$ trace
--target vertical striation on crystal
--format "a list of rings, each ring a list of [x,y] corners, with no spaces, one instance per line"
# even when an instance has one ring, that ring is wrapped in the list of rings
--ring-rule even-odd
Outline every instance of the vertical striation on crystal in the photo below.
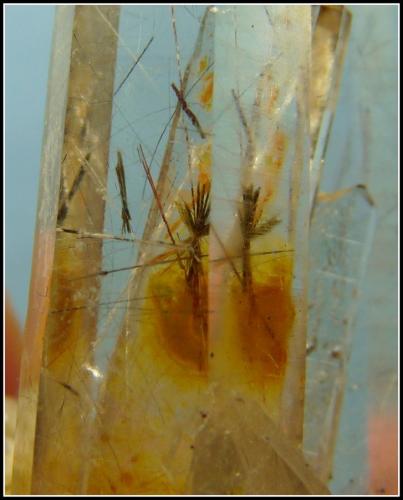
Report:
[[[77,230],[98,233],[103,231],[105,205],[102,184],[107,174],[116,46],[116,32],[119,14],[119,7],[103,7],[77,6],[72,10],[59,10],[58,17],[60,23],[70,19],[69,59],[62,59],[60,53],[55,55],[56,64],[64,64],[62,71],[68,70],[68,85],[64,86],[65,101],[49,108],[49,123],[61,110],[64,121],[58,140],[63,139],[63,147],[56,152],[51,146],[44,161],[43,178],[47,175],[45,168],[50,161],[50,169],[62,164],[58,185],[50,188],[59,195],[59,201],[48,207],[52,223],[50,231],[54,234],[56,226],[64,231],[58,232],[52,248],[52,268],[45,293],[49,301],[47,310],[43,311],[44,333],[40,332],[36,341],[40,341],[37,355],[41,361],[38,401],[36,413],[30,493],[81,493],[85,437],[92,406],[91,375],[86,368],[92,357],[92,344],[97,334],[97,312],[99,285],[97,277],[84,281],[74,279],[76,275],[99,272],[102,265],[102,242],[97,240],[82,241],[73,233]],[[17,470],[20,469],[17,444],[15,461],[16,467],[15,489],[23,487]]]
[[[316,202],[311,226],[310,253],[309,329],[308,342],[306,403],[304,434],[304,450],[307,458],[313,466],[319,478],[325,482],[329,481],[342,401],[346,383],[348,361],[350,356],[352,335],[360,290],[373,237],[375,218],[375,206],[365,187],[360,185],[330,194],[320,194]]]
[[[315,23],[312,36],[312,57],[310,95],[310,124],[311,142],[310,185],[310,205],[312,209],[316,192],[319,187],[327,145],[335,112],[343,68],[344,57],[347,48],[351,25],[351,15],[347,8],[342,6],[329,6],[320,6]]]
[[[211,350],[214,354],[211,364],[212,379],[218,384],[239,392],[240,396],[257,401],[294,441],[300,441],[302,428],[305,327],[306,262],[309,137],[308,102],[311,20],[309,7],[229,7],[216,18],[216,63],[214,104],[215,124],[213,150],[212,218],[210,251],[212,271],[210,275],[211,333]]]

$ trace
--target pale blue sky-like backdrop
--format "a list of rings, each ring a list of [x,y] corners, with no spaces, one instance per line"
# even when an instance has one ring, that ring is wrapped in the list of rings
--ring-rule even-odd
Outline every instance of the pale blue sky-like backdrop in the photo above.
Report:
[[[21,323],[24,321],[27,307],[31,267],[31,258],[36,215],[37,197],[39,181],[41,151],[49,65],[55,6],[28,6],[10,5],[5,8],[5,126],[5,164],[6,254],[5,258],[6,288],[10,295]]]

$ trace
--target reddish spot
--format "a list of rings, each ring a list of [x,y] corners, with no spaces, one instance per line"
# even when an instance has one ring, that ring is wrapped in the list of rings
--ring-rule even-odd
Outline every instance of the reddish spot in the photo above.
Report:
[[[109,441],[109,437],[108,434],[103,432],[103,433],[100,434],[100,438],[101,442],[106,443]]]
[[[120,478],[122,483],[128,486],[132,484],[133,480],[133,478],[131,474],[127,472],[122,472]]]
[[[237,286],[232,292],[241,297],[237,310],[239,334],[243,351],[246,359],[262,377],[262,380],[267,380],[268,375],[276,380],[284,375],[287,361],[287,353],[288,341],[293,327],[295,315],[295,307],[293,302],[291,286],[292,282],[292,261],[284,257],[282,266],[277,270],[279,274],[275,279],[274,275],[267,284],[254,283],[252,292],[241,292]]]
[[[204,326],[206,321],[205,312],[207,308],[207,288],[206,279],[203,279],[200,289],[200,308],[195,310],[193,297],[189,292],[189,288],[182,275],[182,270],[177,269],[175,274],[173,270],[171,275],[163,275],[157,272],[150,280],[150,294],[153,298],[160,337],[171,356],[182,363],[202,373],[206,373],[207,367],[208,354]]]
[[[388,412],[381,413],[377,407],[370,413],[368,435],[369,433],[369,456],[370,476],[369,480],[370,494],[375,494],[398,495],[398,429],[397,410],[393,409]]]

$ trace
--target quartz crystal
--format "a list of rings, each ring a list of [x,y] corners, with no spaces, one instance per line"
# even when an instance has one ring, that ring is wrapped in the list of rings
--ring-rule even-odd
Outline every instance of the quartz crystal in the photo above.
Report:
[[[331,475],[332,459],[336,440],[342,400],[346,384],[348,362],[351,350],[352,334],[360,289],[374,232],[375,214],[375,205],[365,186],[360,185],[330,194],[321,193],[316,202],[311,226],[310,259],[309,323],[307,349],[307,379],[304,428],[304,451],[309,461],[313,464],[319,478],[327,482]]]
[[[303,442],[308,278],[309,215],[317,185],[337,87],[336,80],[347,29],[343,8],[312,9],[308,6],[84,6],[58,6],[50,78],[39,207],[17,426],[13,492],[29,494],[327,494],[327,489],[309,466],[301,450]],[[315,97],[320,88],[322,100]]]

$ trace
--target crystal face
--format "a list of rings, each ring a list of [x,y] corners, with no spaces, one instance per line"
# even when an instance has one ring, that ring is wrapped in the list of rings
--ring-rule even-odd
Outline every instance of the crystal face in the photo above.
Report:
[[[47,120],[55,125],[45,138],[42,188],[45,194],[38,211],[37,254],[47,237],[47,261],[33,278],[16,447],[14,492],[42,494],[325,494],[327,489],[312,471],[300,450],[302,444],[307,315],[308,250],[310,205],[310,163],[319,146],[329,129],[323,124],[327,103],[312,103],[310,53],[324,34],[312,38],[312,26],[326,26],[326,15],[319,13],[314,24],[309,6],[134,7],[130,6],[81,6],[59,8]],[[326,52],[331,60],[324,92],[332,95],[335,42]]]
[[[358,186],[327,195],[323,193],[317,200],[311,226],[311,236],[310,281],[309,302],[310,306],[307,367],[306,410],[304,429],[304,448],[306,455],[314,465],[319,478],[327,482],[331,474],[332,460],[341,408],[341,404],[347,377],[346,371],[351,349],[353,323],[355,318],[358,295],[374,233],[375,213],[374,203],[364,185]]]

